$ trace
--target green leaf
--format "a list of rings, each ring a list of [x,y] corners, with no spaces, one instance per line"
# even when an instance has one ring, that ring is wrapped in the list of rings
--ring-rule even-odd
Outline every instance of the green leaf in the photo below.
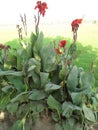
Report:
[[[33,65],[28,68],[28,72],[29,72],[35,69],[36,67],[36,65]]]
[[[41,86],[40,76],[34,71],[32,73],[32,77],[34,84],[33,86],[36,86],[33,88],[38,88],[38,90]]]
[[[81,123],[76,123],[74,126],[74,130],[83,130],[83,127]],[[87,129],[86,128],[86,130],[87,130]]]
[[[94,106],[97,106],[98,102],[96,98],[95,97],[91,97],[91,99],[93,103]]]
[[[98,93],[96,93],[95,96],[98,102]]]
[[[11,103],[7,105],[7,108],[8,112],[12,113],[17,111],[18,106],[18,102],[14,103]]]
[[[32,104],[30,104],[31,110],[36,113],[37,111],[38,113],[43,111],[44,109],[44,105],[43,104],[36,101],[37,102],[32,102]]]
[[[40,73],[41,85],[41,87],[45,87],[44,86],[47,82],[48,81],[49,73],[41,72]]]
[[[34,59],[36,58],[30,58],[28,62],[29,67],[28,68],[28,72],[34,70],[35,70],[35,72],[39,74],[40,72],[40,67],[41,69],[40,62],[41,61]]]
[[[93,87],[95,83],[95,79],[93,74],[89,72],[81,72],[80,77],[80,84],[82,88],[90,88],[91,87],[92,88]]]
[[[10,102],[10,95],[5,95],[7,96],[3,96],[0,100],[0,109],[4,110],[9,102]]]
[[[64,119],[63,124],[63,129],[66,130],[83,130],[82,123],[79,122],[73,118],[67,118],[66,121]]]
[[[48,72],[52,72],[50,71],[56,70],[56,54],[54,50],[54,48],[52,44],[47,44],[49,45],[45,45],[41,48],[40,53],[42,61],[42,63],[43,67],[42,65],[43,71]]]
[[[30,57],[34,57],[34,54],[33,49],[35,44],[36,44],[37,37],[32,31],[30,38],[30,42],[27,47],[26,50],[27,48],[27,52],[29,56]]]
[[[36,42],[37,38],[37,36],[32,32],[30,37],[31,47],[32,48],[33,48]]]
[[[78,80],[78,70],[77,66],[73,66],[73,67],[68,76],[67,82],[67,86],[69,91],[74,92],[77,90]]]
[[[19,102],[26,101],[27,100],[28,92],[21,92],[21,93],[14,97],[10,102],[13,103],[18,101]]]
[[[13,86],[11,85],[7,86],[6,86],[2,88],[2,91],[6,93],[7,93],[11,90]]]
[[[60,121],[59,120],[59,116],[57,112],[52,112],[52,119],[56,122]]]
[[[60,87],[62,86],[58,85],[52,83],[48,83],[47,85],[46,83],[45,90],[47,92],[55,90],[62,88]]]
[[[62,115],[68,118],[72,116],[73,111],[77,111],[81,112],[83,110],[79,107],[74,105],[70,102],[66,102],[66,100],[62,105]]]
[[[72,92],[71,95],[71,99],[72,97],[73,104],[78,105],[80,105],[82,103],[83,97],[83,92]]]
[[[21,76],[19,77],[13,76],[9,77],[8,78],[13,85],[14,88],[21,92],[25,90],[26,88],[26,87],[23,82],[23,77]]]
[[[36,89],[32,90],[32,92],[29,97],[29,99],[34,100],[40,100],[45,98],[46,96],[45,92],[40,90],[34,90]]]
[[[57,123],[56,122],[55,129],[58,130],[63,130],[63,128],[61,124]],[[67,130],[67,129],[66,128],[66,130]]]
[[[66,130],[75,130],[74,127],[75,123],[75,119],[73,118],[67,118],[67,120],[62,122],[64,123],[61,125],[63,125],[63,129]]]
[[[68,102],[64,102],[62,105],[62,115],[68,118],[71,116],[72,116],[73,109],[72,104]]]
[[[25,126],[24,128],[25,123],[25,119],[24,118],[21,120],[17,120],[12,127],[11,130],[25,130]]]
[[[23,76],[23,72],[21,71],[17,71],[17,72],[12,70],[4,71],[0,70],[0,76],[5,76],[3,75],[10,76]]]
[[[59,114],[60,114],[62,110],[61,111],[61,106],[60,102],[59,102],[51,95],[50,95],[47,100],[47,105],[48,103],[49,108],[56,110],[58,113]]]
[[[38,36],[38,40],[37,38],[38,41],[41,45],[42,47],[44,36],[43,32],[41,31],[39,35]]]
[[[18,70],[22,70],[22,68],[24,64],[28,59],[28,54],[26,49],[21,48],[17,50],[17,68]]]
[[[95,116],[91,108],[88,108],[84,103],[83,106],[82,106],[84,114],[86,119],[92,122],[96,122]]]
[[[40,51],[43,45],[43,33],[41,32],[38,36],[36,42],[36,43],[33,48],[34,56],[36,59],[40,59]]]

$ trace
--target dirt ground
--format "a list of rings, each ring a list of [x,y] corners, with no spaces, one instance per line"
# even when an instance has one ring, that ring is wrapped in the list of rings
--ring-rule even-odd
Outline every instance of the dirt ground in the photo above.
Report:
[[[29,126],[31,125],[32,129],[33,130],[55,130],[55,126],[53,120],[49,117],[44,116],[35,122],[31,122],[31,123],[27,121],[26,126],[25,125],[26,130],[31,130]],[[13,124],[16,120],[16,117],[8,114],[6,114],[2,112],[0,114],[0,130],[11,130],[11,128]]]
[[[26,129],[27,130],[31,130],[29,126],[31,125],[32,129],[33,130],[55,130],[55,124],[51,118],[46,116],[42,116],[41,118],[34,123],[34,122],[29,123],[31,122],[27,122],[25,127]],[[0,114],[0,130],[11,130],[11,128],[13,124],[16,120],[16,117],[9,114],[6,114],[2,112]],[[93,125],[90,130],[98,130],[98,123],[97,123]]]

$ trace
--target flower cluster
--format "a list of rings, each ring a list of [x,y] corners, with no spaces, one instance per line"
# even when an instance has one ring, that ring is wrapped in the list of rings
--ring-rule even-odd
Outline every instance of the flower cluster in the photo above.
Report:
[[[39,11],[40,15],[44,16],[46,11],[47,8],[48,10],[47,3],[45,2],[37,1],[37,3],[35,4],[37,4],[34,9],[37,9],[38,7],[38,13]]]
[[[56,53],[58,54],[62,54],[63,53],[60,49],[65,47],[65,46],[67,42],[66,40],[61,40],[58,45],[58,48],[55,48]]]
[[[72,21],[71,25],[72,27],[72,31],[77,31],[79,26],[79,24],[81,24],[83,20],[84,19],[76,19]]]

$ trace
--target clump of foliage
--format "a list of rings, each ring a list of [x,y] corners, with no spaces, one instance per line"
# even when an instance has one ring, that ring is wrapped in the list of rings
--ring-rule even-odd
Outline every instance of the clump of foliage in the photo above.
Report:
[[[59,43],[53,42],[53,44],[43,44],[44,38],[43,33],[39,31],[39,27],[40,17],[45,15],[46,9],[48,8],[45,2],[38,1],[35,7],[38,11],[35,17],[35,33],[32,32],[30,39],[30,43],[25,43],[19,33],[19,42],[21,43],[21,47],[16,50],[10,52],[11,57],[8,57],[8,62],[11,61],[7,70],[0,68],[0,94],[1,92],[0,101],[0,109],[4,111],[6,110],[10,113],[13,114],[13,113],[20,117],[13,125],[11,130],[25,130],[25,124],[27,120],[32,121],[30,120],[35,120],[40,117],[41,114],[45,114],[48,116],[50,112],[52,118],[55,123],[55,130],[86,130],[90,129],[90,124],[97,121],[98,109],[98,95],[96,91],[94,83],[95,83],[94,74],[91,72],[86,72],[82,67],[78,67],[74,64],[77,40],[77,34],[79,26],[82,22],[82,19],[76,19],[72,21],[71,26],[72,26],[73,40],[72,44],[67,48],[68,43],[65,39],[61,39]],[[18,24],[18,30],[20,27]],[[32,125],[30,126],[32,130]],[[25,23],[24,26],[25,29]]]

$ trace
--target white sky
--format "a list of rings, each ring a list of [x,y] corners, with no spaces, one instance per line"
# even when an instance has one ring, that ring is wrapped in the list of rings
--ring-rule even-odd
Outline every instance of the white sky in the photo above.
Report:
[[[47,9],[46,14],[44,20],[45,21],[57,21],[55,20],[64,21],[70,19],[81,18],[79,17],[85,16],[85,18],[92,19],[98,19],[98,6],[97,2],[98,0],[42,0],[43,2],[47,2],[48,6],[48,11]],[[0,24],[10,24],[15,23],[20,19],[19,15],[22,14],[26,13],[27,17],[29,20],[33,20],[34,13],[34,7],[37,0],[0,0]]]

